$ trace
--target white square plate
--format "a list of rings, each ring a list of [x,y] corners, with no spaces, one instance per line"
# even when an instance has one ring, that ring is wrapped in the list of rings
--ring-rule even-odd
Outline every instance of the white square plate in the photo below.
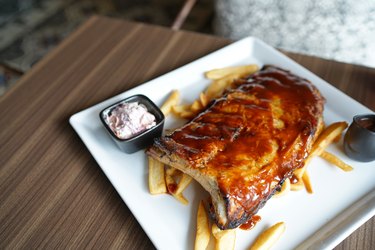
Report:
[[[300,76],[307,78],[315,84],[327,100],[324,115],[327,124],[337,121],[346,121],[350,123],[354,115],[373,112],[368,109],[279,52],[256,38],[248,37],[171,72],[111,98],[76,114],[70,118],[70,122],[99,165],[154,244],[159,249],[193,249],[194,244],[196,220],[196,211],[198,203],[206,194],[196,182],[184,192],[190,202],[186,207],[167,195],[153,196],[149,194],[147,181],[148,171],[145,153],[141,151],[130,155],[121,152],[107,134],[99,118],[99,112],[107,106],[131,95],[138,94],[145,94],[158,105],[161,105],[172,89],[179,89],[182,94],[183,102],[193,101],[210,82],[203,77],[203,72],[210,69],[228,66],[255,63],[259,65],[272,64],[287,69]],[[260,232],[274,223],[284,220],[287,229],[281,239],[277,242],[276,249],[308,248],[321,249],[329,249],[335,246],[352,232],[375,214],[375,163],[361,163],[350,160],[342,151],[342,143],[330,146],[328,150],[336,154],[343,160],[354,167],[354,171],[347,173],[317,157],[313,159],[308,168],[315,193],[309,194],[305,191],[291,192],[286,196],[269,200],[259,213],[262,219],[253,230],[237,230],[236,249],[247,249]],[[180,122],[169,116],[166,122],[166,128],[175,126]]]

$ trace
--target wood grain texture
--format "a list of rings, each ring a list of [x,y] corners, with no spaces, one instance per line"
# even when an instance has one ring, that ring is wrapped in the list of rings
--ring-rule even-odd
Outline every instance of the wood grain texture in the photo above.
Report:
[[[122,21],[101,17],[93,17],[27,73],[10,91],[0,98],[0,249],[71,248],[79,249],[83,248],[150,249],[154,247],[127,207],[123,202],[74,131],[68,123],[69,116],[79,111],[201,57],[230,43],[230,40],[188,32],[176,32],[160,27]],[[287,53],[291,57],[312,71],[373,110],[375,109],[375,69],[334,62],[295,54]],[[337,249],[371,249],[375,244],[375,219],[373,218],[361,227],[337,247]]]

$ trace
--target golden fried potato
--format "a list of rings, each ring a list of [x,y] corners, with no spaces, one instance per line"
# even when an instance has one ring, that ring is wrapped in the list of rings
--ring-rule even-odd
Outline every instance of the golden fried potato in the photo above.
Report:
[[[321,154],[329,144],[330,144],[347,128],[348,124],[345,122],[337,122],[330,125],[325,129],[322,132],[314,144],[312,150],[310,154],[310,157],[316,156]]]
[[[199,96],[199,99],[201,103],[202,107],[206,107],[208,105],[209,101],[205,93],[201,92]]]
[[[180,118],[189,119],[191,119],[196,116],[197,113],[193,111],[188,111],[180,113]]]
[[[313,193],[312,185],[310,179],[309,175],[307,171],[308,170],[306,170],[303,175],[302,178],[302,180],[307,192],[309,193]]]
[[[234,80],[240,78],[241,76],[240,74],[234,73],[235,74],[230,74],[222,78],[212,81],[212,82],[207,88],[205,92],[204,92],[208,99],[209,100],[211,100],[217,97],[221,96],[226,88],[230,87]]]
[[[323,151],[320,155],[322,158],[334,165],[338,167],[344,171],[348,172],[353,170],[353,167],[345,163],[336,156],[326,151]]]
[[[295,171],[294,169],[293,175],[298,179],[302,179],[302,177],[304,173],[305,172],[307,167],[307,163],[305,163],[305,165],[303,167],[299,168],[298,167]]]
[[[205,76],[206,78],[214,80],[222,78],[230,74],[250,75],[252,73],[256,72],[259,68],[258,66],[254,64],[249,64],[251,65],[246,65],[227,67],[223,68],[215,69],[205,72]]]
[[[190,110],[190,106],[192,105],[189,104],[183,104],[179,105],[175,105],[171,107],[173,108],[171,108],[173,113],[178,116],[179,116],[180,113],[189,111]]]
[[[162,105],[161,108],[160,108],[164,115],[165,116],[169,115],[172,110],[172,107],[177,105],[179,103],[180,99],[180,92],[177,90],[173,90],[167,99]]]
[[[149,186],[149,190],[151,194],[160,194],[167,193],[167,191],[164,174],[164,164],[150,157],[148,157],[149,173],[148,180]]]
[[[190,109],[192,111],[196,111],[198,112],[202,110],[203,106],[200,101],[201,100],[196,100],[191,104]]]
[[[206,250],[210,240],[210,236],[209,219],[203,203],[203,201],[200,201],[198,208],[197,215],[197,227],[196,234],[194,250]]]
[[[294,183],[291,183],[290,186],[290,190],[293,191],[297,191],[301,190],[305,188],[305,186],[302,180],[302,178],[300,179],[298,179],[298,181]]]
[[[222,230],[214,223],[212,226],[212,233],[215,239],[215,249],[218,250],[232,250],[235,248],[236,234],[236,229]]]
[[[192,179],[192,177],[184,173],[183,173],[177,185],[177,188],[175,193],[178,194],[182,193],[189,185],[191,183]]]
[[[168,191],[171,195],[183,204],[186,205],[188,204],[188,200],[186,199],[182,193],[183,192],[178,193],[176,192],[178,188],[178,183],[182,178],[182,177],[184,174],[180,171],[172,167],[168,166],[166,166],[165,177],[166,186]]]
[[[311,182],[309,176],[306,171],[306,167],[313,157],[323,154],[327,161],[331,160],[333,164],[342,166],[345,169],[349,170],[351,167],[348,168],[345,163],[344,163],[339,159],[337,157],[328,155],[329,154],[324,154],[324,150],[332,143],[336,141],[341,135],[348,125],[346,122],[337,122],[330,125],[323,130],[315,142],[313,146],[309,156],[305,161],[304,167],[295,170],[293,175],[297,178],[298,182],[291,184],[291,190],[295,191],[296,190],[300,190],[304,187],[306,188],[307,192],[312,193],[312,187]]]
[[[284,232],[286,228],[285,223],[283,222],[279,222],[267,229],[259,235],[254,244],[248,249],[253,250],[266,250],[271,248],[279,239]]]

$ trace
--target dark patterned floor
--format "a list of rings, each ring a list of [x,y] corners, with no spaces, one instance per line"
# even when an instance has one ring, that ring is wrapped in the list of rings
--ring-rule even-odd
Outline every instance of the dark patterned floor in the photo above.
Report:
[[[130,20],[166,26],[171,26],[181,7],[185,0],[139,0],[135,1],[129,0],[18,0],[0,0],[0,96],[15,83],[26,72],[48,52],[57,45],[69,34],[92,15],[97,14]],[[199,0],[194,7],[188,18],[181,29],[207,33],[212,33],[211,22],[213,15],[213,0]]]

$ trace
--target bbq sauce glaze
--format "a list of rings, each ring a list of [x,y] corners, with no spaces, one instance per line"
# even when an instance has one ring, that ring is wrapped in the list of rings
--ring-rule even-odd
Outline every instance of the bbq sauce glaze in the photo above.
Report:
[[[227,225],[220,225],[224,228],[234,228],[250,219],[265,203],[284,179],[292,176],[292,172],[296,169],[303,166],[318,128],[318,123],[322,116],[324,100],[316,89],[310,82],[287,71],[271,66],[266,66],[262,70],[248,78],[235,81],[232,89],[228,90],[222,97],[214,100],[210,107],[180,129],[168,136],[180,145],[179,149],[174,148],[176,154],[188,159],[192,168],[198,168],[202,175],[215,176],[219,185],[220,190],[226,201],[227,212],[229,220]]]
[[[244,230],[250,230],[254,228],[259,221],[260,223],[261,217],[262,216],[257,215],[253,215],[250,219],[241,225],[240,228]]]

